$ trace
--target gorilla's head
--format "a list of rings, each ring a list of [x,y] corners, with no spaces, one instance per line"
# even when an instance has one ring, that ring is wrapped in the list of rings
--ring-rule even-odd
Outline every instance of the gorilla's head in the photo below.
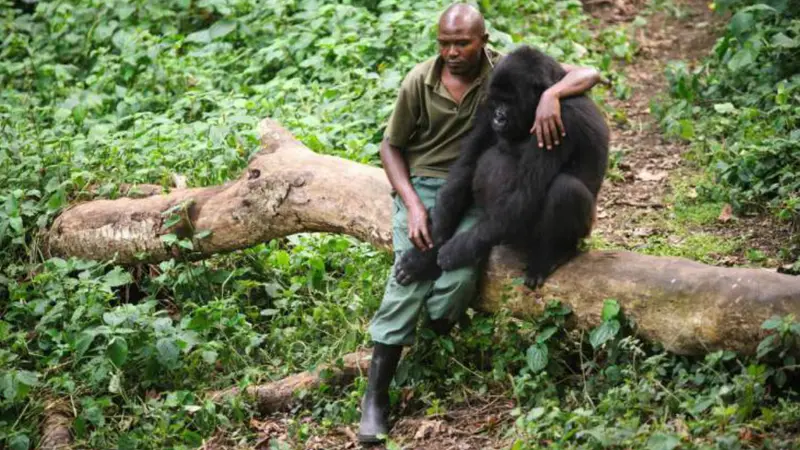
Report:
[[[534,120],[537,106],[542,93],[560,79],[564,75],[564,71],[556,61],[541,52],[525,45],[510,53],[497,64],[489,82],[487,101],[492,113],[492,128],[502,138],[513,141],[527,139]]]

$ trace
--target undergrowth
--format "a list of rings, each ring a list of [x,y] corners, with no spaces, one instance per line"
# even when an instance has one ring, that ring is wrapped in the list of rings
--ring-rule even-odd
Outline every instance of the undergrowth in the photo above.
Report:
[[[800,220],[800,110],[800,31],[799,4],[793,0],[723,0],[709,5],[731,16],[723,35],[718,40],[712,52],[701,65],[691,71],[684,62],[674,62],[668,67],[667,76],[670,83],[670,99],[664,105],[653,105],[668,136],[690,141],[694,150],[690,157],[707,168],[708,178],[698,186],[697,192],[703,200],[730,203],[738,213],[770,212],[796,230]],[[800,253],[796,241],[794,252]]]
[[[216,435],[235,445],[252,446],[258,439],[249,422],[257,413],[244,397],[214,403],[205,395],[210,390],[270,381],[330,361],[367,343],[366,327],[380,300],[390,264],[389,256],[346,236],[309,234],[293,236],[196,263],[179,258],[125,269],[109,261],[48,258],[42,253],[42,235],[57,214],[73,201],[118,196],[122,183],[154,183],[169,187],[174,173],[185,176],[190,186],[214,185],[235,178],[258,147],[254,126],[265,115],[278,120],[313,150],[376,165],[378,143],[403,73],[435,51],[433,26],[446,1],[280,0],[92,0],[39,2],[34,14],[20,14],[8,0],[0,0],[0,311],[0,446],[16,450],[36,447],[45,406],[62,401],[75,416],[71,427],[76,448],[196,448]],[[671,355],[633,338],[617,304],[609,300],[602,325],[586,335],[567,331],[568,310],[554,303],[540,319],[522,322],[501,313],[491,317],[472,314],[472,322],[447,339],[424,335],[402,366],[392,396],[401,413],[438,415],[472,398],[494,393],[515,401],[512,422],[498,423],[495,431],[514,448],[640,447],[752,448],[792,442],[799,413],[793,398],[791,348],[799,330],[790,320],[771,323],[759,360],[745,361],[725,352],[694,360]],[[563,61],[596,66],[616,82],[618,96],[626,92],[613,62],[632,59],[633,47],[620,27],[591,33],[579,1],[480,1],[489,21],[492,46],[504,51],[521,42],[537,45]],[[351,386],[302,393],[289,422],[289,442],[271,441],[271,448],[301,447],[314,436],[357,421],[363,377]]]
[[[107,261],[48,258],[43,252],[43,235],[52,221],[69,203],[97,197],[117,198],[123,184],[151,183],[169,187],[174,174],[185,176],[189,186],[217,185],[236,177],[258,148],[256,125],[263,116],[278,120],[312,150],[377,165],[377,147],[402,77],[415,64],[435,54],[434,24],[447,1],[277,0],[105,0],[39,1],[33,14],[20,13],[11,0],[0,0],[0,361],[0,446],[17,450],[37,446],[45,406],[60,402],[76,415],[71,429],[77,448],[195,448],[217,433],[246,441],[253,436],[247,425],[254,412],[241,398],[215,405],[204,395],[208,390],[271,380],[327,362],[368,342],[365,328],[380,300],[390,261],[375,248],[340,235],[299,235],[195,263],[180,258],[126,269]],[[591,33],[578,1],[502,1],[480,3],[489,21],[492,46],[505,52],[520,42],[536,45],[563,61],[595,66],[614,79],[613,61],[630,59],[634,51],[625,33],[617,27]],[[354,418],[330,407],[324,413],[340,421]],[[165,245],[186,243],[165,235]]]

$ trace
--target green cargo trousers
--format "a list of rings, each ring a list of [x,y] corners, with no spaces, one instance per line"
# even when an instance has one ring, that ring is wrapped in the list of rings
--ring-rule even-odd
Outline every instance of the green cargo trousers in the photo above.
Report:
[[[451,271],[444,272],[435,280],[423,280],[404,286],[397,283],[394,276],[395,270],[393,265],[382,302],[370,325],[370,331],[373,341],[388,345],[410,345],[414,343],[417,321],[423,306],[427,309],[428,315],[431,320],[446,318],[453,323],[457,322],[476,294],[479,271],[479,266],[465,267]],[[396,265],[402,253],[414,247],[408,236],[407,211],[401,199],[395,195],[393,206],[393,243]],[[429,177],[412,177],[411,181],[414,188],[426,208],[430,208],[434,205],[438,191],[445,183],[444,179]],[[473,205],[467,212],[462,219],[457,232],[468,229],[476,223],[479,215],[479,209]]]

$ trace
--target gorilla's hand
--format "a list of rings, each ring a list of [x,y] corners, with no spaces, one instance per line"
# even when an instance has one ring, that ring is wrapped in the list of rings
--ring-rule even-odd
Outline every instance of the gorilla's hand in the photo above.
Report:
[[[396,265],[395,276],[396,281],[402,285],[407,285],[414,281],[436,279],[442,273],[436,262],[437,252],[435,248],[427,251],[422,252],[416,248],[412,248],[404,253],[400,258]]]
[[[457,234],[443,245],[439,251],[437,262],[439,267],[443,270],[447,271],[452,270],[477,263],[478,257],[475,253],[469,231]]]

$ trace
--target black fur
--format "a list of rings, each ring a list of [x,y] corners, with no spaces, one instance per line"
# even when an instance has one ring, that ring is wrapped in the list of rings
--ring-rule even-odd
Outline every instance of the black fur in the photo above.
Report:
[[[526,284],[533,288],[538,287],[558,267],[576,255],[579,241],[590,233],[596,198],[607,168],[609,132],[602,114],[588,97],[581,95],[561,100],[561,112],[566,134],[559,145],[550,150],[539,148],[536,137],[530,133],[541,94],[565,75],[563,68],[552,58],[530,47],[520,47],[498,63],[489,81],[487,97],[476,113],[474,129],[464,141],[459,159],[452,166],[432,212],[432,233],[436,249],[424,252],[414,249],[401,256],[395,276],[402,285],[418,279],[435,278],[441,271],[478,263],[497,244],[507,244],[527,254]],[[473,228],[453,236],[465,211],[474,202],[484,210],[482,216]]]

